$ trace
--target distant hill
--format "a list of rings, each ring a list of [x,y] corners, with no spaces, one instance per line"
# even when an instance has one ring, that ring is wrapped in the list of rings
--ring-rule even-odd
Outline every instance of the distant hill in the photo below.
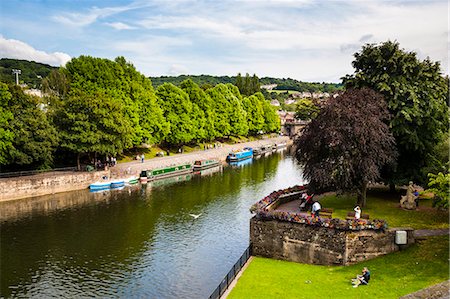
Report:
[[[260,84],[263,85],[277,84],[276,90],[295,90],[301,92],[307,91],[312,92],[326,92],[331,93],[342,88],[342,84],[338,83],[312,82],[304,82],[289,78],[288,79],[284,79],[269,77],[264,77],[259,79]],[[172,76],[150,77],[151,80],[155,88],[164,83],[171,83],[175,85],[179,85],[183,81],[190,78],[191,79],[200,86],[207,84],[213,86],[220,83],[230,83],[235,84],[236,80],[236,76],[222,76],[200,75],[182,75],[178,76]]]
[[[35,88],[39,88],[43,79],[49,74],[51,70],[58,68],[49,65],[31,61],[14,59],[0,58],[0,81],[8,83],[15,83],[15,77],[12,73],[12,69],[17,69],[21,70],[21,74],[19,76],[19,82],[24,83],[31,87]]]

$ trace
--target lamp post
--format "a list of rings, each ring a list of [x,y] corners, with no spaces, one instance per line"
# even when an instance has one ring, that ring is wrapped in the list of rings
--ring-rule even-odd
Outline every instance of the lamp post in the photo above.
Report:
[[[15,75],[16,81],[16,85],[20,84],[19,83],[19,74],[21,74],[21,70],[19,69],[12,69],[12,73]]]

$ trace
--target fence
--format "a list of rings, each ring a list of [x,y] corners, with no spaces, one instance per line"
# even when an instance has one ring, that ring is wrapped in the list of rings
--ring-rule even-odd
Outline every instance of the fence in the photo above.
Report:
[[[77,167],[66,167],[64,168],[59,168],[44,170],[36,170],[24,171],[10,172],[0,173],[0,178],[9,178],[14,177],[27,176],[39,174],[49,172],[69,171],[76,171],[77,169]]]
[[[248,248],[247,248],[239,259],[234,265],[215,290],[213,292],[210,296],[209,299],[219,299],[223,294],[229,286],[241,269],[245,264],[250,257],[251,255],[251,243]]]

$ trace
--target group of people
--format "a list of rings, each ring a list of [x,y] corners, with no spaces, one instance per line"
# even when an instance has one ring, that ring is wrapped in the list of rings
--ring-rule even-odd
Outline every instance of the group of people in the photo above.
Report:
[[[312,216],[317,217],[321,216],[320,215],[321,206],[319,202],[313,199],[314,193],[313,195],[309,195],[305,192],[303,192],[301,197],[300,210],[303,211],[307,211],[311,210],[312,212]]]
[[[300,205],[300,211],[307,211],[311,210],[312,214],[312,216],[317,217],[321,216],[320,215],[321,205],[320,205],[319,201],[313,199],[314,194],[312,195],[308,195],[307,192],[303,192],[301,196]],[[361,209],[358,205],[354,208],[355,214],[355,219],[360,219],[361,215]]]

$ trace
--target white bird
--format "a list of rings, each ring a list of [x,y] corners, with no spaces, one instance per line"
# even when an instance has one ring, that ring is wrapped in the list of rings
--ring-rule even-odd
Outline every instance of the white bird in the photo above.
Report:
[[[193,214],[188,214],[191,216],[195,219],[199,218],[202,214],[203,213],[197,215]]]

